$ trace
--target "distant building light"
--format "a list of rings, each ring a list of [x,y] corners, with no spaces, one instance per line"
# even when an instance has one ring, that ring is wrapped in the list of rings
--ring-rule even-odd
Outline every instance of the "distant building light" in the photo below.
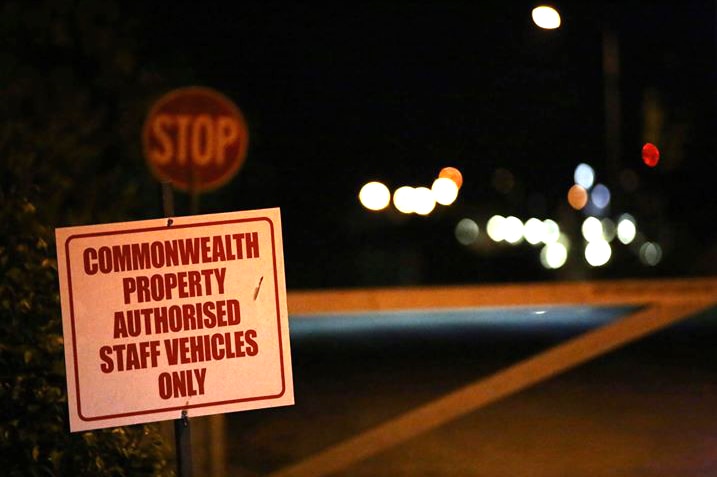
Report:
[[[428,215],[434,210],[436,205],[436,201],[431,190],[426,187],[419,187],[415,189],[414,196],[415,204],[414,209],[416,214],[423,215]]]
[[[583,222],[581,229],[583,237],[586,241],[591,242],[599,241],[603,240],[603,229],[601,221],[595,217],[587,217]]]
[[[437,203],[445,206],[450,205],[455,201],[458,195],[459,187],[454,180],[446,177],[440,177],[434,181],[431,188],[434,198]]]
[[[550,219],[547,219],[543,221],[545,229],[544,230],[544,237],[543,242],[547,244],[558,241],[560,236],[560,228],[558,224],[554,221]]]
[[[486,230],[488,235],[492,240],[496,242],[500,242],[504,240],[505,230],[504,224],[506,219],[502,216],[498,215],[493,215],[488,221],[486,225]]]
[[[610,242],[614,240],[616,236],[616,225],[611,219],[606,217],[601,220],[602,229],[603,233],[603,237],[606,241]]]
[[[635,239],[637,231],[635,219],[631,215],[627,214],[623,214],[619,219],[617,227],[617,234],[618,240],[622,243],[626,245],[631,243]]]
[[[393,203],[395,208],[400,212],[407,214],[415,213],[415,188],[408,186],[402,186],[395,191],[393,195]]]
[[[593,186],[594,182],[595,175],[594,170],[591,166],[585,163],[580,163],[576,168],[574,172],[574,182],[578,185],[585,189],[589,189]]]
[[[586,205],[588,201],[588,194],[585,188],[578,184],[574,184],[569,190],[567,196],[568,202],[571,207],[576,210],[582,210]]]
[[[522,221],[518,217],[510,216],[505,219],[504,226],[504,240],[511,244],[516,244],[520,243],[523,239],[523,232],[524,226]]]
[[[367,209],[374,211],[379,211],[384,209],[390,204],[391,196],[389,189],[382,182],[369,182],[360,189],[359,196],[360,203]]]
[[[651,242],[646,242],[640,247],[640,251],[639,253],[641,261],[646,265],[651,266],[655,266],[661,262],[662,256],[662,250],[658,243]]]
[[[475,242],[479,235],[479,226],[475,221],[469,218],[462,218],[455,227],[455,234],[457,241],[463,245],[469,245]]]
[[[611,197],[610,191],[605,185],[601,184],[597,184],[591,192],[591,200],[594,205],[600,209],[604,209],[609,205]]]
[[[456,168],[452,167],[444,167],[439,173],[438,178],[446,178],[452,180],[456,185],[459,190],[462,187],[463,181],[462,173]]]
[[[526,241],[532,245],[536,245],[540,243],[544,242],[546,228],[544,223],[540,220],[536,218],[531,218],[526,221],[524,228],[524,237]]]
[[[611,257],[612,251],[608,242],[604,240],[590,241],[586,246],[584,254],[587,262],[594,267],[599,267],[607,264]]]
[[[567,248],[562,243],[556,242],[546,244],[541,250],[540,255],[540,261],[544,268],[551,269],[557,269],[562,267],[566,263],[568,254]]]

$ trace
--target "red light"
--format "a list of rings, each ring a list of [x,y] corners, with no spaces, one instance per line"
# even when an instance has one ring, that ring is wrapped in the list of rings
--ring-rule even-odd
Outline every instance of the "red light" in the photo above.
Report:
[[[658,164],[660,155],[658,148],[654,144],[650,143],[646,143],[642,148],[642,159],[645,164],[649,167],[654,167]]]

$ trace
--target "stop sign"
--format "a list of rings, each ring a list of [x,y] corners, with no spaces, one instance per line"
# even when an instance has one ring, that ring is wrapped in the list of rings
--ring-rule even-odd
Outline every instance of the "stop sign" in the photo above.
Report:
[[[221,186],[234,176],[245,160],[248,144],[248,130],[243,115],[233,102],[217,91],[203,87],[188,87],[174,90],[161,97],[151,109],[144,125],[143,132],[144,155],[153,174],[161,181],[169,181],[178,189],[195,192],[210,190]]]

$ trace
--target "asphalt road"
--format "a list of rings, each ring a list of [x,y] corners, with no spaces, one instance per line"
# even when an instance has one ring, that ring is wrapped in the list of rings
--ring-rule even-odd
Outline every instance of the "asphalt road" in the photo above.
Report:
[[[335,475],[356,476],[617,476],[717,476],[717,387],[714,345],[717,334],[717,310],[713,309],[448,423],[351,466]],[[416,315],[342,316],[317,318],[293,317],[291,322],[296,406],[226,415],[228,476],[265,475],[311,455],[451,391],[632,311],[626,308],[557,308],[544,310],[533,309],[465,311],[453,316]]]

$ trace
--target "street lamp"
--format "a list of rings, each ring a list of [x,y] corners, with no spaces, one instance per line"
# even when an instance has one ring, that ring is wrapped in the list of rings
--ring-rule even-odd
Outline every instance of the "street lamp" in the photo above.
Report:
[[[557,10],[552,7],[543,5],[537,7],[532,10],[532,19],[537,26],[544,29],[550,29],[550,30],[559,28],[561,24],[561,17]]]

